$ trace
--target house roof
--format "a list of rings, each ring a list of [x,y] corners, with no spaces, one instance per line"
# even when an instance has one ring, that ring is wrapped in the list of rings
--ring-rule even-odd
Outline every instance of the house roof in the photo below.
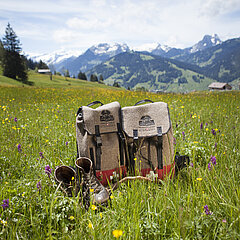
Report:
[[[38,69],[39,74],[40,73],[43,73],[50,72],[50,69]]]
[[[221,89],[225,86],[227,86],[231,87],[228,83],[214,82],[212,83],[207,87],[212,88],[216,88]]]

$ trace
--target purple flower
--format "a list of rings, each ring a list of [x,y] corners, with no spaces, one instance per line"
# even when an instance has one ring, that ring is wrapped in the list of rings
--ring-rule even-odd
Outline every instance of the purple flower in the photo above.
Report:
[[[208,123],[204,124],[207,126],[208,126]]]
[[[206,205],[205,204],[204,209],[206,215],[211,215],[212,214],[209,210],[208,205]]]
[[[41,181],[40,180],[37,184],[37,189],[40,191],[42,187],[41,185]]]
[[[215,143],[215,148],[217,148],[217,143]]]
[[[212,165],[211,161],[209,164],[208,162],[208,167],[209,171],[211,171]]]
[[[177,138],[173,137],[173,144],[176,145],[176,139]]]
[[[16,123],[18,121],[17,117],[15,117],[14,120]]]
[[[191,161],[190,166],[193,167],[193,163]]]
[[[49,165],[46,165],[45,168],[45,172],[48,176],[49,178],[51,173],[52,173],[53,169],[51,169]]]
[[[213,165],[216,165],[216,157],[215,156],[211,156],[211,161]]]
[[[1,206],[3,207],[3,210],[6,210],[4,209],[9,208],[9,199],[5,199],[4,198],[3,203]]]
[[[39,152],[39,155],[42,160],[44,157],[42,152]]]
[[[20,144],[17,145],[18,151],[18,152],[22,152],[22,149]]]
[[[211,132],[213,135],[216,135],[216,133],[215,129],[212,129]]]
[[[66,147],[68,144],[68,140],[66,143]]]
[[[185,132],[184,131],[182,132],[183,140],[185,139]]]
[[[201,121],[200,128],[201,129],[203,129],[203,123]]]

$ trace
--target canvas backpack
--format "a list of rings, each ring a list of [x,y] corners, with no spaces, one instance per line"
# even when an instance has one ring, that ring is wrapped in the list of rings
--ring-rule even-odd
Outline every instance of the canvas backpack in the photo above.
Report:
[[[121,109],[122,127],[126,140],[129,158],[128,163],[128,168],[137,175],[139,170],[142,175],[146,177],[163,179],[166,174],[173,172],[174,162],[174,153],[173,134],[169,111],[167,103],[161,102],[153,102],[150,100],[143,100],[138,102],[133,106],[124,107]],[[139,105],[146,102],[148,104]]]
[[[77,113],[76,122],[77,151],[77,157],[87,157],[92,160],[96,176],[104,186],[108,185],[109,181],[113,181],[123,177],[126,172],[125,170],[126,162],[126,155],[124,149],[125,144],[121,128],[120,109],[120,104],[116,102],[109,103],[105,105],[98,101],[96,101],[84,106],[80,107]],[[96,104],[100,104],[100,106],[94,109],[91,107]]]

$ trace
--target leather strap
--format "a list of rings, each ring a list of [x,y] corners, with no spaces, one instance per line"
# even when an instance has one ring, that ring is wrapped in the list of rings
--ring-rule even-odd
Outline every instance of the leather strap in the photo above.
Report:
[[[96,170],[101,170],[101,155],[102,151],[101,150],[102,142],[100,134],[99,125],[95,125],[95,129],[96,143]]]
[[[157,147],[157,153],[158,165],[158,169],[163,169],[163,164],[162,149],[162,127],[160,126],[161,127],[157,127],[157,140],[158,138]]]

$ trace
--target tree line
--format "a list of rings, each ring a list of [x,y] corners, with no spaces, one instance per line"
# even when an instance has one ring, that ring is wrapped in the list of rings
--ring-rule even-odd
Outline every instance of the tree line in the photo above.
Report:
[[[33,61],[30,57],[29,59],[22,54],[22,50],[20,41],[18,37],[9,23],[8,23],[6,28],[4,37],[0,41],[0,71],[4,76],[15,79],[19,81],[27,83],[28,79],[28,70],[49,69],[48,65],[41,60],[39,62]],[[91,74],[90,78],[89,80],[93,82],[104,83],[102,74],[99,77],[95,74]],[[86,74],[80,71],[77,78],[83,80],[88,80]],[[63,74],[66,77],[70,77],[69,71],[65,70]],[[53,75],[63,75],[55,71],[54,71]]]

